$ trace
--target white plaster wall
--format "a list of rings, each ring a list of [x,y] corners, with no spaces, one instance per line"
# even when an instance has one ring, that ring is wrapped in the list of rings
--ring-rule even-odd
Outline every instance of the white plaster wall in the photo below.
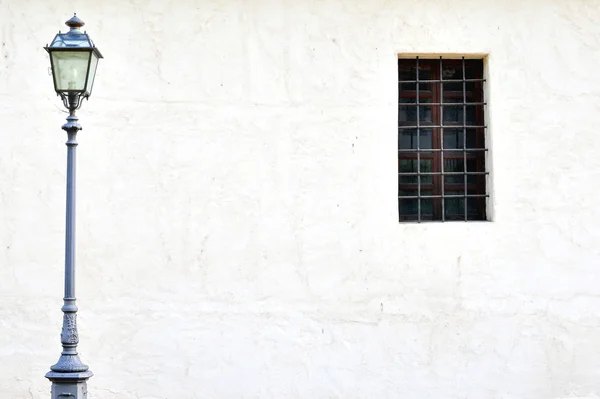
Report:
[[[531,399],[594,397],[600,393],[600,201],[598,183],[600,176],[600,2],[592,0],[429,0],[415,1],[359,0],[303,1],[281,0],[78,1],[0,0],[0,398],[48,398],[50,385],[43,375],[58,358],[63,274],[65,147],[61,106],[54,95],[43,48],[75,9],[106,58],[99,67],[94,94],[79,113],[84,129],[79,136],[78,203],[78,278],[80,353],[96,374],[89,382],[90,399],[211,398],[286,398]],[[487,53],[489,114],[494,222],[429,224],[397,223],[396,57],[400,53]]]

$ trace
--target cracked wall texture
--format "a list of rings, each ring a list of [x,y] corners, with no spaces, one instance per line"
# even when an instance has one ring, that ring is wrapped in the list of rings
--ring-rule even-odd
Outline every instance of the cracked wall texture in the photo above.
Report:
[[[361,0],[82,1],[0,0],[0,398],[49,398],[50,384],[43,376],[59,355],[63,274],[66,138],[59,99],[54,96],[44,46],[75,10],[106,57],[99,65],[94,94],[78,113],[83,127],[78,146],[78,281],[80,353],[96,375],[89,381],[90,399],[223,398],[363,398],[534,399],[591,397],[600,392],[600,201],[597,181],[600,177],[600,77],[600,1],[498,0],[413,1]],[[487,53],[493,222],[408,225],[397,223],[397,53]]]

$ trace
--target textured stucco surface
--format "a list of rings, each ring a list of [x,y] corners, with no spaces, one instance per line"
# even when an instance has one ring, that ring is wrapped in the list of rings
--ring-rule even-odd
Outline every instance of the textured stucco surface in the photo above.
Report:
[[[600,392],[600,197],[600,135],[600,2],[589,0],[397,1],[375,0],[70,1],[0,0],[0,398],[49,398],[49,383],[42,376],[58,358],[63,274],[65,148],[59,100],[53,95],[44,46],[75,9],[106,58],[99,66],[94,95],[79,113],[84,129],[79,136],[78,201],[78,279],[80,354],[96,375],[88,382],[91,399],[212,398],[280,398],[535,399],[593,397]],[[455,53],[488,54],[487,65],[492,181],[493,222],[403,225],[397,223],[396,57],[400,53]]]

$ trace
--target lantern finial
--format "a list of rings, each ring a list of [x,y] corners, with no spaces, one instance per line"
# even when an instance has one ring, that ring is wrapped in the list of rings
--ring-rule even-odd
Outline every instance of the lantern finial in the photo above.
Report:
[[[85,23],[80,19],[76,16],[76,12],[73,17],[64,23],[70,27],[71,31],[76,30],[80,30],[78,29],[85,25]]]

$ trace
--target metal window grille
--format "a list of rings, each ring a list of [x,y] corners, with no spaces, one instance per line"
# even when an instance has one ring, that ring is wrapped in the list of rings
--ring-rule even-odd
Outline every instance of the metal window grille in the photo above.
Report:
[[[486,181],[489,173],[486,169],[487,146],[485,142],[486,130],[484,114],[485,108],[484,96],[483,59],[422,59],[418,58],[398,60],[399,85],[398,118],[398,192],[399,218],[401,222],[412,221],[486,220],[486,203],[489,196],[486,192]]]

